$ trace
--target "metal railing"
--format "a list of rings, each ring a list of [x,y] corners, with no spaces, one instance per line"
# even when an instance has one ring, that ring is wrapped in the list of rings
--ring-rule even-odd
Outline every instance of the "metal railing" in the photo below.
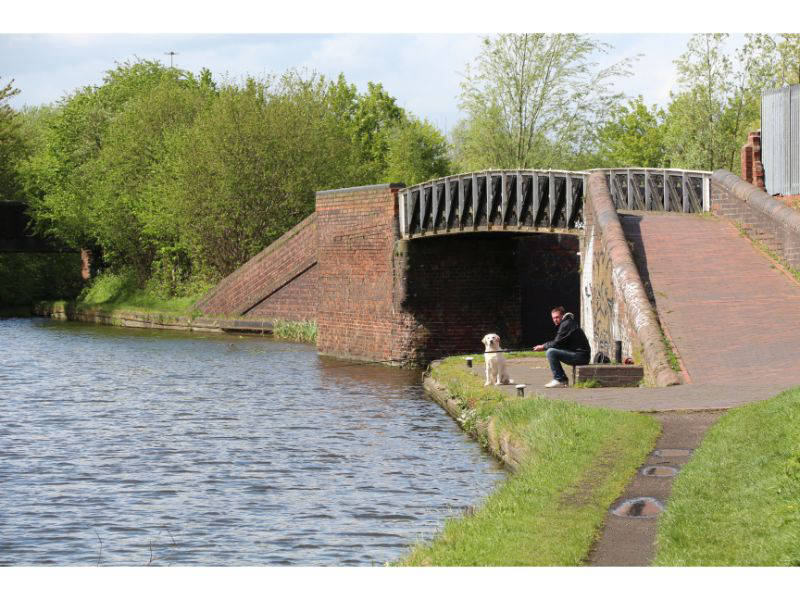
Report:
[[[683,212],[708,212],[710,208],[710,172],[673,169],[626,168],[624,169],[606,169],[609,189],[615,208],[625,210],[637,210]]]
[[[564,171],[510,170],[493,170],[449,176],[399,190],[399,207],[400,231],[403,238],[408,238],[469,231],[508,231],[568,230],[582,227],[583,192],[587,173]]]
[[[479,231],[574,231],[583,227],[583,206],[587,172],[527,170],[492,170],[443,177],[402,189],[398,193],[400,233],[404,239],[452,233]],[[626,168],[622,169],[602,169],[607,175],[609,189],[616,209],[637,210],[683,212],[702,212],[710,210],[710,172],[667,169]]]

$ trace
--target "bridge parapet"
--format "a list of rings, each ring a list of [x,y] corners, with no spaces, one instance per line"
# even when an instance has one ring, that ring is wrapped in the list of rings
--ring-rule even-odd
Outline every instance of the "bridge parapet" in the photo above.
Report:
[[[490,170],[449,176],[401,189],[398,196],[399,231],[404,239],[474,231],[529,231],[572,232],[584,227],[584,197],[588,172],[579,171],[527,170]],[[616,209],[679,212],[706,212],[710,210],[710,172],[676,169],[612,168],[591,171],[605,173],[612,200]]]
[[[710,186],[711,172],[674,169],[626,168],[622,169],[602,169],[606,174],[609,191],[615,208],[625,210],[637,210],[693,213],[710,211]]]
[[[403,239],[473,231],[573,231],[581,228],[583,223],[583,197],[586,173],[564,171],[510,170],[492,170],[449,176],[402,189],[398,194],[400,232]]]

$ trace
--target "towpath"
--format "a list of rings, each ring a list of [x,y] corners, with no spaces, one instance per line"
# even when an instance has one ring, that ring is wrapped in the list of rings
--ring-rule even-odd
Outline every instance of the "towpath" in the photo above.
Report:
[[[673,477],[649,475],[655,467],[671,467],[656,472],[679,471],[701,442],[708,428],[729,408],[772,397],[783,390],[800,384],[800,285],[787,271],[755,246],[728,221],[711,216],[625,212],[619,216],[644,283],[648,287],[662,325],[676,349],[688,384],[666,388],[543,388],[551,376],[544,359],[509,359],[509,373],[516,383],[527,383],[526,394],[534,394],[601,407],[650,413],[661,423],[662,433],[655,448],[609,512],[601,534],[587,561],[591,565],[649,565],[654,556],[658,518],[620,517],[612,512],[627,500],[650,498],[662,506],[668,503]],[[502,386],[506,394],[516,394],[515,386]]]

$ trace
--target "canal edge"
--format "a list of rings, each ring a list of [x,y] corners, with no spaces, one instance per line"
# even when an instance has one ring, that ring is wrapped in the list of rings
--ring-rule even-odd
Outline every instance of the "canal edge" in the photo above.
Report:
[[[193,332],[218,333],[244,333],[266,335],[273,334],[273,322],[267,321],[198,317],[194,318],[155,312],[144,312],[121,310],[108,311],[97,308],[79,308],[72,302],[39,302],[33,308],[34,315],[56,320],[80,322],[140,329],[154,329]]]

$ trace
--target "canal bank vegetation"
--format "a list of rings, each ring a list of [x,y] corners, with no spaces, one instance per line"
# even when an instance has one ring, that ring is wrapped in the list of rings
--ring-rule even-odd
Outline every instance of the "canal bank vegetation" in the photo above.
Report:
[[[280,319],[273,320],[273,335],[275,338],[306,343],[315,343],[317,334],[317,324],[313,321],[288,321]]]
[[[7,314],[19,315],[30,314],[30,310],[35,302],[46,299],[61,298],[76,298],[83,286],[80,255],[76,253],[0,253],[0,309],[4,309]]]
[[[667,510],[659,521],[658,548],[655,564],[665,566],[800,566],[800,388],[794,388],[768,400],[732,409],[711,428],[688,464],[682,469],[674,483]]]
[[[194,289],[189,289],[185,295],[173,296],[166,294],[151,282],[143,287],[139,286],[135,276],[129,270],[118,273],[102,273],[93,278],[90,284],[81,291],[74,304],[76,309],[99,309],[111,312],[115,310],[153,312],[190,317],[200,314],[192,307],[211,287],[197,283]]]
[[[579,565],[585,560],[599,532],[610,505],[619,495],[652,448],[660,431],[658,423],[649,416],[590,407],[539,397],[512,398],[492,387],[484,387],[482,377],[475,376],[464,367],[464,357],[453,357],[432,365],[430,377],[440,388],[434,391],[438,401],[456,407],[455,419],[487,448],[514,466],[514,473],[480,506],[462,516],[450,519],[432,542],[416,545],[402,564],[415,566],[436,565],[470,566],[531,565]]]
[[[196,73],[145,60],[118,64],[106,73],[102,85],[77,88],[52,107],[14,111],[4,101],[17,88],[0,90],[1,115],[13,128],[14,160],[3,164],[4,193],[0,197],[26,202],[37,233],[44,234],[74,249],[91,249],[98,269],[133,282],[141,294],[131,299],[138,308],[154,299],[190,298],[229,274],[314,210],[315,191],[393,181],[417,182],[450,172],[445,136],[429,123],[402,109],[379,83],[370,83],[362,93],[342,76],[332,80],[316,74],[294,71],[236,82],[214,80],[206,68]]]

